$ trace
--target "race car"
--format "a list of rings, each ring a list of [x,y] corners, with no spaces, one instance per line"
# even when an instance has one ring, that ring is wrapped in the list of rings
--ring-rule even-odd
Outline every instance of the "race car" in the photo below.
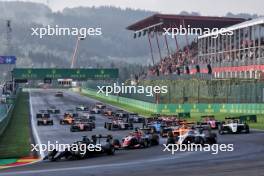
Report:
[[[91,114],[101,114],[102,113],[102,109],[96,108],[98,107],[93,107],[90,111]]]
[[[108,108],[106,109],[104,109],[102,113],[104,116],[108,116],[109,117],[114,115],[114,113],[112,109]]]
[[[142,123],[146,120],[142,117],[141,117],[136,113],[130,113],[129,116],[129,121],[133,122],[134,123]]]
[[[89,111],[89,107],[84,105],[80,105],[76,107],[76,111]]]
[[[126,112],[122,110],[116,110],[114,114],[115,114],[115,117],[126,118],[130,117],[129,116],[129,113]]]
[[[65,124],[69,125],[73,124],[76,117],[77,117],[76,114],[69,113],[65,113],[63,119],[60,119],[60,123],[61,125],[65,125]]]
[[[81,112],[79,116],[78,114],[79,117],[83,119],[87,119],[95,121],[96,119],[96,117],[88,112]]]
[[[36,118],[38,119],[39,118],[50,118],[50,114],[45,110],[40,110],[39,113],[36,114]]]
[[[218,129],[218,127],[220,124],[220,122],[215,119],[215,116],[211,115],[204,115],[206,116],[201,116],[202,121],[197,123],[199,125],[204,126],[208,126],[212,128],[213,129]]]
[[[250,133],[248,124],[240,122],[240,119],[236,117],[229,117],[224,119],[226,120],[220,124],[219,129],[219,133],[220,135],[228,133]]]
[[[181,130],[178,136],[175,136],[171,131],[168,135],[167,144],[191,144],[191,143],[204,145],[205,144],[211,144],[209,145],[216,144],[217,142],[217,136],[214,132],[213,134],[210,129],[202,127],[199,127],[195,128],[190,128],[186,129],[186,127],[182,132]]]
[[[126,122],[123,118],[113,118],[115,119],[111,119],[113,120],[109,122],[105,122],[104,127],[105,128],[109,130],[129,130],[133,129],[133,124],[131,123]]]
[[[61,91],[59,91],[55,93],[55,96],[58,97],[63,97],[63,92]]]
[[[116,139],[113,141],[113,145],[114,145],[116,149],[122,149],[120,148],[127,149],[146,148],[151,146],[158,145],[159,145],[159,136],[155,134],[151,134],[149,130],[147,129],[143,129],[135,129],[135,131],[130,133],[129,135],[122,139],[121,143],[120,141]]]
[[[99,109],[103,109],[106,108],[106,105],[100,102],[97,102],[95,105],[95,107]]]
[[[150,128],[152,133],[160,133],[161,129],[164,129],[162,128],[166,127],[166,123],[165,125],[162,121],[153,121],[147,124],[146,125],[147,128]]]
[[[52,119],[48,116],[44,116],[40,118],[38,118],[37,123],[38,126],[43,125],[53,125],[53,119]]]
[[[109,155],[114,155],[115,153],[115,149],[112,143],[112,136],[110,135],[106,136],[98,135],[99,136],[93,135],[90,140],[88,137],[84,136],[82,140],[73,143],[70,148],[67,148],[63,151],[59,151],[55,149],[47,154],[43,159],[44,160],[54,161],[58,161],[62,159],[71,160],[77,160],[89,158],[98,155],[106,154]],[[104,143],[101,139],[105,139]]]
[[[75,119],[74,123],[71,125],[70,130],[71,132],[84,131],[92,131],[93,128],[95,128],[95,126],[94,122],[90,121],[86,119]]]
[[[60,110],[53,106],[53,107],[48,108],[47,111],[49,114],[60,114]]]

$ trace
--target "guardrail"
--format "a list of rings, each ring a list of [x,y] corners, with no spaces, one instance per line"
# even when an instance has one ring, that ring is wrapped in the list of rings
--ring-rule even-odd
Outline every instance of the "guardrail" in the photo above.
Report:
[[[204,104],[206,103],[201,104],[197,103],[198,104],[160,104],[150,103],[138,100],[123,97],[111,95],[107,96],[104,94],[97,94],[97,92],[93,90],[89,89],[81,89],[82,93],[90,95],[108,100],[126,105],[155,113],[174,114],[183,112],[200,113],[208,113],[206,114],[215,113],[221,113],[242,114],[264,114],[264,105],[263,103],[259,104],[252,103],[236,104]]]
[[[12,95],[9,99],[8,104],[2,104],[3,107],[1,108],[6,108],[6,110],[2,115],[0,112],[0,136],[2,135],[6,128],[11,118],[13,110],[15,105],[15,101],[17,97],[17,96],[20,92],[19,90],[16,95]]]

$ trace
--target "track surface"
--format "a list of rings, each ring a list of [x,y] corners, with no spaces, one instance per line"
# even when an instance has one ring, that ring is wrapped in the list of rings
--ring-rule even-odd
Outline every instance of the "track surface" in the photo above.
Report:
[[[83,176],[108,176],[112,175],[117,176],[121,175],[136,176],[147,175],[158,176],[162,175],[166,176],[175,175],[221,175],[225,176],[229,175],[236,176],[255,176],[264,175],[264,133],[258,132],[253,132],[249,134],[230,135],[218,136],[218,143],[234,144],[234,152],[219,152],[216,156],[208,152],[178,152],[173,155],[168,152],[163,152],[164,147],[162,145],[145,149],[116,151],[115,156],[101,156],[78,161],[40,162],[30,165],[2,170],[0,171],[0,175],[25,176],[70,176],[74,175]],[[89,136],[93,134],[111,134],[116,138],[123,138],[129,131],[118,131],[110,132],[103,128],[106,118],[100,115],[96,115],[96,129],[91,132],[70,132],[69,126],[59,125],[59,117],[54,116],[54,126],[36,126],[36,122],[33,121],[41,143],[47,144],[49,140],[52,144],[56,142],[70,144],[76,140],[80,140],[83,135]],[[32,110],[33,115],[41,109],[45,109],[51,106],[55,106],[62,110],[72,109],[81,104],[88,104],[93,105],[96,101],[72,92],[64,92],[64,98],[58,98],[54,96],[55,90],[38,90],[29,92],[31,96]],[[166,142],[163,138],[160,142]]]

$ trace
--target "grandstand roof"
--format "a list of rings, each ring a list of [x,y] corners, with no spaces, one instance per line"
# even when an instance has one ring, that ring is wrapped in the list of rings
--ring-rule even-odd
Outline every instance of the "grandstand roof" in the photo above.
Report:
[[[184,20],[185,26],[190,25],[190,27],[195,28],[211,28],[209,29],[216,28],[222,28],[236,24],[246,21],[242,18],[216,17],[204,16],[193,16],[165,14],[155,14],[151,16],[137,22],[127,27],[128,30],[131,30],[136,32],[141,31],[147,30],[154,31],[162,31],[164,27],[165,28],[179,27],[183,22]]]
[[[231,26],[226,28],[224,31],[221,31],[222,32],[229,31],[237,30],[238,29],[245,28],[250,26],[254,26],[256,25],[263,24],[264,26],[264,17],[261,17],[247,21],[237,24]],[[219,31],[217,32],[215,32],[198,37],[201,38],[208,37],[214,35],[215,35],[220,33],[220,31]]]

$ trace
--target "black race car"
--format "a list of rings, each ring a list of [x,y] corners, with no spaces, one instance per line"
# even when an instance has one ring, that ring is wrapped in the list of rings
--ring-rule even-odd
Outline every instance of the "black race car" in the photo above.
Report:
[[[93,135],[91,139],[83,135],[83,139],[72,144],[70,148],[66,148],[66,150],[62,151],[57,151],[55,148],[53,151],[49,152],[47,156],[45,156],[43,160],[57,161],[62,159],[73,160],[80,159],[84,159],[98,155],[102,154],[113,155],[114,155],[115,151],[115,149],[112,143],[112,136],[110,135],[106,136],[98,135],[99,136]],[[100,140],[104,139],[105,141],[104,143],[100,143],[103,142]],[[95,147],[90,147],[93,146]]]
[[[63,92],[61,91],[59,91],[55,93],[55,96],[58,97],[63,97]]]
[[[60,109],[58,109],[55,107],[51,107],[47,109],[47,112],[50,114],[60,114]]]
[[[39,113],[36,114],[36,118],[38,119],[43,118],[50,118],[50,114],[45,110],[40,110]]]
[[[129,121],[133,122],[134,123],[143,123],[145,120],[145,118],[140,116],[136,113],[130,113],[129,116]]]

